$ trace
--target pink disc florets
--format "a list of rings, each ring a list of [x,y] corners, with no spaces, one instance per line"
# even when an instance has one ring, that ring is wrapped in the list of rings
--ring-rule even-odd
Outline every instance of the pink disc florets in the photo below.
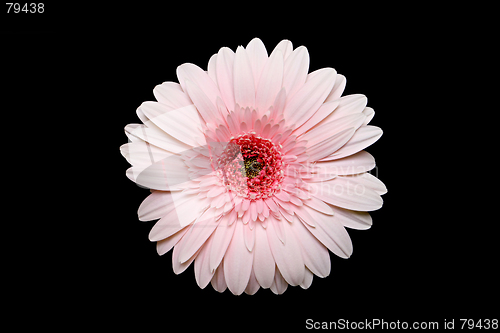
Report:
[[[217,173],[222,182],[228,189],[245,198],[252,199],[264,199],[272,196],[275,192],[280,190],[282,181],[284,176],[281,147],[274,144],[271,140],[257,136],[252,131],[231,139],[224,149],[217,161]]]

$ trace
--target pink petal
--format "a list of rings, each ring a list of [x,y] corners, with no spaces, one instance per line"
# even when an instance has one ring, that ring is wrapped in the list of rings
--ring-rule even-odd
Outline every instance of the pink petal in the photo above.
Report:
[[[257,90],[257,84],[260,77],[265,64],[268,59],[267,51],[262,41],[258,38],[255,38],[250,41],[246,47],[246,50],[253,73],[253,77],[255,78],[255,87]]]
[[[144,125],[132,126],[128,125],[124,128],[127,135],[131,140],[138,139],[142,141],[147,142],[157,147],[169,152],[174,153],[179,153],[187,150],[192,148],[191,146],[184,143],[176,139],[163,131],[149,121],[149,127]]]
[[[195,137],[200,137],[204,134],[201,131],[201,119],[194,105],[187,106],[183,108],[172,110],[170,110],[165,106],[159,103],[153,102],[144,102],[140,107],[141,111],[157,126],[175,138],[184,143],[194,147],[199,145]]]
[[[225,291],[227,288],[226,280],[225,279],[224,273],[223,262],[217,269],[211,281],[213,288],[217,291],[221,293]]]
[[[215,84],[217,85],[216,67],[217,59],[217,54],[215,54],[210,57],[207,67],[207,72],[208,76],[212,79]]]
[[[250,204],[250,216],[252,221],[256,221],[257,219],[258,214],[257,213],[257,207],[255,201],[251,201]]]
[[[326,99],[325,102],[333,101],[336,100],[340,98],[345,88],[346,84],[346,77],[341,74],[337,74],[334,86],[330,93]]]
[[[233,70],[235,53],[227,47],[224,47],[219,50],[217,57],[216,73],[217,75],[217,81],[222,98],[228,110],[233,111],[235,106],[234,95]]]
[[[184,189],[190,183],[191,179],[187,167],[182,158],[177,155],[174,155],[160,160],[143,169],[138,172],[131,170],[131,172],[134,172],[133,176],[136,183],[151,189],[162,190],[164,191],[169,190],[175,190]]]
[[[193,199],[179,204],[172,210],[154,225],[149,234],[149,239],[152,241],[158,241],[166,238],[172,235],[182,229],[187,225],[195,220],[200,214],[200,208],[194,209],[193,208],[194,201],[197,205],[202,203],[200,202],[195,202],[200,200],[195,195],[191,195]],[[185,221],[191,221],[188,223]]]
[[[306,81],[306,79],[309,67],[309,55],[308,50],[304,46],[300,46],[293,51],[289,57],[288,56],[284,65],[283,86],[287,92],[287,94],[291,97],[303,86]]]
[[[185,227],[185,228],[172,235],[167,238],[157,242],[156,246],[158,255],[162,255],[166,253],[172,249],[179,241],[189,229],[189,227]]]
[[[177,76],[182,87],[185,93],[186,91],[187,93],[186,80],[192,81],[195,85],[199,87],[208,98],[213,105],[216,105],[217,96],[221,96],[217,86],[214,81],[210,78],[206,72],[197,66],[193,64],[189,63],[181,64],[177,69]]]
[[[248,250],[245,245],[243,230],[244,226],[242,223],[235,223],[236,227],[233,237],[224,258],[224,273],[227,285],[231,292],[236,295],[240,295],[245,289],[248,283],[252,269],[253,259],[253,253]]]
[[[305,272],[304,279],[302,283],[300,284],[301,288],[306,289],[307,289],[311,286],[313,279],[314,276],[312,272],[308,269],[306,269]]]
[[[380,195],[387,193],[387,189],[384,183],[370,173],[363,173],[361,174],[341,176],[341,178],[349,182],[353,182],[360,186],[369,188],[373,190]]]
[[[326,215],[313,210],[309,210],[309,214],[316,220],[316,226],[313,228],[306,224],[303,225],[324,245],[333,253],[342,258],[348,258],[352,253],[352,242],[347,232],[343,226],[331,216]]]
[[[274,194],[274,196],[281,200],[281,201],[288,202],[290,201],[290,195],[287,193],[283,191],[279,191]]]
[[[369,229],[372,224],[372,219],[369,213],[365,212],[354,211],[341,208],[334,206],[330,206],[334,212],[334,218],[341,223],[346,227],[354,229],[363,230]]]
[[[290,225],[288,222],[281,222],[277,221],[272,217],[270,216],[267,228],[267,235],[272,254],[283,277],[289,284],[295,286],[300,284],[304,278],[304,263],[302,257],[302,252],[295,235],[292,233]],[[284,243],[280,241],[276,235],[275,229],[277,223],[282,223],[286,237],[286,242]]]
[[[327,248],[311,234],[303,224],[296,217],[295,220],[291,225],[291,229],[296,237],[301,246],[304,262],[307,268],[319,277],[325,277],[329,275],[331,266],[330,259]]]
[[[215,186],[207,193],[207,197],[210,198],[216,197],[226,192],[226,188],[223,186]]]
[[[139,220],[144,221],[149,221],[154,220],[160,218],[164,216],[173,208],[173,200],[171,192],[157,191],[153,191],[141,204],[138,210],[138,214]]]
[[[271,198],[266,198],[268,199],[264,199],[264,201],[269,209],[274,212],[278,212],[279,210],[276,204]]]
[[[252,270],[248,284],[245,290],[245,293],[249,295],[254,295],[260,288],[258,281],[257,281],[254,273],[253,270]]]
[[[244,227],[244,234],[245,244],[248,250],[251,251],[252,251],[255,243],[255,228],[251,228],[249,223],[248,225]]]
[[[361,113],[357,114],[353,114],[339,118],[329,122],[323,123],[317,126],[312,130],[302,136],[301,135],[301,140],[308,140],[308,146],[310,147],[332,136],[349,128],[356,130],[361,126],[365,118],[365,115]]]
[[[211,102],[207,95],[195,84],[189,80],[186,80],[185,84],[188,93],[191,99],[197,108],[206,123],[211,123],[215,126],[218,122],[219,112],[214,103]]]
[[[315,220],[314,215],[312,215],[308,212],[310,212],[310,209],[307,207],[302,206],[300,207],[295,208],[294,212],[296,216],[300,217],[301,221],[307,224],[312,227],[315,227]],[[329,215],[333,215],[333,212],[332,214]]]
[[[173,270],[175,274],[179,274],[186,270],[190,265],[196,258],[200,250],[199,250],[190,258],[186,261],[181,263],[179,259],[179,255],[182,251],[184,245],[186,245],[185,239],[187,238],[183,237],[182,237],[180,241],[178,242],[174,248],[172,255],[172,262]],[[191,225],[188,229],[188,232],[192,227]]]
[[[283,277],[278,267],[276,267],[274,276],[273,283],[270,288],[272,292],[279,295],[284,293],[286,290],[288,286],[288,284]]]
[[[240,129],[239,122],[235,113],[231,111],[230,114],[227,115],[227,123],[229,127],[229,129],[232,135],[235,136],[239,134]]]
[[[226,214],[222,218],[218,228],[215,231],[213,235],[213,241],[211,249],[210,258],[210,270],[213,271],[218,267],[222,260],[230,243],[233,236],[236,224],[234,223],[229,224],[229,219],[236,219],[235,214]]]
[[[292,52],[293,50],[293,46],[290,40],[283,40],[281,41],[280,41],[272,52],[271,55],[272,57],[273,53],[274,53],[278,51],[282,54],[285,61]]]
[[[276,119],[280,116],[282,115],[285,106],[286,98],[286,92],[284,88],[282,88],[277,94],[272,106],[271,112],[268,119],[272,120]]]
[[[264,288],[269,288],[273,282],[274,278],[275,268],[275,262],[273,257],[271,251],[268,240],[266,235],[267,231],[261,226],[258,225],[254,228],[255,232],[254,257],[253,268],[256,278],[260,285]]]
[[[179,255],[179,259],[181,263],[186,261],[203,246],[207,239],[211,236],[215,229],[219,224],[219,222],[216,222],[213,216],[213,209],[208,209],[193,225],[184,237],[185,240],[185,244],[182,251]]]
[[[312,117],[307,120],[302,126],[293,132],[298,136],[308,131],[319,123],[334,111],[338,107],[339,103],[338,101],[332,101],[323,103],[321,106]]]
[[[233,74],[235,103],[239,104],[243,108],[255,106],[255,83],[251,66],[246,51],[243,47],[239,46],[236,51],[234,63],[234,70]]]
[[[333,121],[344,117],[349,116],[356,114],[362,114],[362,112],[365,108],[367,103],[367,97],[361,94],[352,94],[354,95],[349,95],[341,97],[341,98],[335,101],[339,103],[339,106],[335,110],[335,111],[328,115],[321,123],[325,123]]]
[[[279,51],[273,54],[266,62],[259,80],[256,91],[256,106],[262,115],[272,105],[276,97],[282,86],[283,72],[283,57]]]
[[[363,124],[363,125],[367,125],[371,120],[374,116],[375,113],[373,109],[369,107],[367,107],[363,110],[363,114],[367,117],[366,118]]]
[[[354,180],[350,180],[345,177],[338,177],[334,179],[320,183],[308,183],[311,189],[310,192],[313,196],[330,204],[343,208],[360,211],[371,211],[376,210],[382,207],[383,201],[379,194],[372,189],[359,183]]]
[[[310,196],[310,198],[306,200],[303,201],[303,204],[320,212],[327,215],[334,215],[334,213],[331,207],[323,201],[313,196]]]
[[[332,173],[338,175],[346,175],[357,174],[369,171],[375,167],[375,160],[372,155],[365,151],[361,151],[354,154],[343,158],[329,161],[321,161],[316,164],[316,167],[324,172]]]
[[[307,80],[303,87],[287,102],[284,111],[285,118],[290,125],[294,124],[297,128],[314,115],[314,113],[318,110],[333,86],[336,72],[333,68],[323,68],[308,75],[315,74],[312,78]]]
[[[364,149],[372,144],[378,140],[382,135],[382,130],[378,127],[367,125],[369,126],[360,127],[355,133],[352,137],[344,146],[334,153],[322,159],[322,161],[326,161],[339,159],[356,153]]]
[[[153,93],[157,101],[170,107],[175,109],[176,108],[184,107],[193,104],[189,98],[182,90],[180,84],[173,82],[165,82],[160,85],[158,85],[154,88]]]
[[[208,239],[202,247],[195,260],[194,268],[195,278],[198,285],[201,289],[205,288],[211,280],[215,272],[215,271],[209,269],[209,261],[211,244],[213,240],[213,237],[209,237]]]
[[[333,153],[340,149],[353,135],[355,131],[354,128],[348,128],[334,135],[327,139],[315,144],[308,148],[307,153],[311,161],[317,161],[328,156]]]

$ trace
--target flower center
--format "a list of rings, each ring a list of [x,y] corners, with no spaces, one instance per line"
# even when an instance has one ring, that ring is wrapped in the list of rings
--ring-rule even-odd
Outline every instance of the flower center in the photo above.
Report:
[[[269,139],[259,137],[252,133],[246,133],[234,138],[227,144],[218,158],[216,164],[218,177],[228,189],[243,197],[251,199],[259,199],[269,197],[280,189],[284,176],[281,147],[277,146]]]

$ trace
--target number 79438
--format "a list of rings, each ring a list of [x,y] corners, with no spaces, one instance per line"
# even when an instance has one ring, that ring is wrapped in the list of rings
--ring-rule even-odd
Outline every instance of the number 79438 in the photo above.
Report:
[[[44,3],[23,3],[25,4],[17,3],[6,3],[7,7],[7,13],[40,13],[40,14],[44,12]]]

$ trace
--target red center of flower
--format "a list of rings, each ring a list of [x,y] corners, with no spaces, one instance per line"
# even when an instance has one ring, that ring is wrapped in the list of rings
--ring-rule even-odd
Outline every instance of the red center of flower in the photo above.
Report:
[[[284,177],[282,157],[280,147],[275,145],[271,140],[259,137],[251,133],[240,135],[236,138],[231,139],[217,160],[217,172],[221,180],[227,188],[246,198],[253,199],[267,198],[280,189],[280,185]]]

